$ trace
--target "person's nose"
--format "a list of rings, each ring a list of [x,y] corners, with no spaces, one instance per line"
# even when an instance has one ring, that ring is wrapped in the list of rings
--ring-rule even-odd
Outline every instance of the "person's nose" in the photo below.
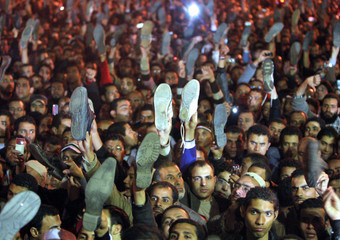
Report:
[[[263,225],[265,221],[265,218],[263,214],[259,214],[258,219],[257,217],[256,224],[259,225]]]

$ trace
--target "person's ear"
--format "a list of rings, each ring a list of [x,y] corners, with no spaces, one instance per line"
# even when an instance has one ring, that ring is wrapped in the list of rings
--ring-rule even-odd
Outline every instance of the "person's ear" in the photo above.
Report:
[[[276,218],[277,218],[279,213],[277,209],[274,213],[274,220],[276,220]]]
[[[122,229],[122,225],[120,224],[114,224],[112,225],[111,234],[113,235],[117,235],[121,233]]]
[[[30,90],[30,94],[33,94],[34,92],[34,87],[31,87]]]
[[[240,207],[240,213],[242,218],[245,218],[245,213],[246,211],[243,205]]]
[[[112,110],[110,112],[111,117],[114,118],[116,117],[116,111]]]
[[[30,230],[30,232],[33,238],[37,238],[39,236],[39,232],[35,227],[31,227]]]
[[[105,97],[106,96],[102,95],[100,97],[103,102],[105,102]]]

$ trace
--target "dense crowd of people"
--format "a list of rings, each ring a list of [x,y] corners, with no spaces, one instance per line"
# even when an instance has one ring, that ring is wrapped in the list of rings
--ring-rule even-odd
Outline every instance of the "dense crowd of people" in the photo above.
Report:
[[[340,2],[336,0],[221,1],[217,0],[188,0],[50,1],[17,1],[2,0],[0,7],[0,239],[199,239],[314,239],[340,239],[340,66],[339,62],[340,36]]]

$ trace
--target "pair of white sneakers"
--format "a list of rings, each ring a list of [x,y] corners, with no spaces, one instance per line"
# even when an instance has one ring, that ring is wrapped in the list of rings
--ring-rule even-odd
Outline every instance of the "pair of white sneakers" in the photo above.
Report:
[[[170,121],[173,115],[172,100],[172,94],[170,86],[164,83],[158,86],[155,92],[154,98],[155,116],[155,125],[158,130],[167,130],[171,125]],[[188,122],[192,116],[197,110],[198,106],[198,101],[200,89],[200,85],[198,80],[193,79],[187,83],[183,89],[182,94],[182,100],[180,108],[179,117],[182,122]]]

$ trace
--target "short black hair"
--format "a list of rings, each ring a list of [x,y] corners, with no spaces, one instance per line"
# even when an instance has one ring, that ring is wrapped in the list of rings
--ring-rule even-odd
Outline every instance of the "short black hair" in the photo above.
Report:
[[[261,154],[257,153],[249,153],[245,155],[242,160],[245,158],[250,158],[252,163],[253,164],[259,162],[265,163],[265,164],[269,165],[269,161],[267,157]]]
[[[330,126],[326,127],[325,127],[320,130],[317,136],[317,139],[320,140],[324,136],[332,137],[336,139],[338,138],[338,134],[334,128]]]
[[[337,100],[337,107],[339,107],[339,97],[334,93],[328,93],[324,98],[322,102],[322,103],[327,99],[333,99]]]
[[[302,209],[313,208],[322,208],[323,210],[324,206],[323,201],[319,198],[309,198],[302,202],[299,206],[299,217],[301,217],[301,213]]]
[[[277,123],[282,124],[286,126],[287,126],[287,123],[285,119],[279,118],[275,118],[271,120],[269,124],[270,125],[272,123]]]
[[[270,142],[270,133],[268,127],[264,126],[266,125],[259,124],[257,124],[253,126],[248,129],[247,134],[247,139],[249,139],[251,135],[251,134],[258,135],[264,135],[268,137],[268,142]]]
[[[19,131],[18,130],[20,123],[26,122],[32,124],[37,128],[36,122],[33,118],[33,117],[26,115],[24,116],[23,116],[19,118],[15,121],[14,128],[15,131]]]
[[[225,132],[227,133],[240,134],[242,135],[243,142],[245,139],[245,135],[243,129],[235,125],[232,125],[228,127],[227,128]]]
[[[292,174],[291,178],[296,178],[302,176],[304,177],[304,173],[302,169],[296,169]]]
[[[195,226],[196,230],[195,232],[198,240],[205,240],[207,234],[204,228],[197,222],[191,219],[178,219],[172,223],[169,230],[169,234],[170,236],[171,232],[177,223],[178,224],[185,223],[190,225]]]
[[[213,165],[209,162],[201,160],[198,161],[193,162],[188,166],[187,171],[187,175],[188,177],[192,177],[192,170],[196,167],[203,167],[207,165],[211,167],[213,171],[214,174],[214,169]]]
[[[257,167],[265,170],[265,179],[263,179],[267,182],[269,182],[271,180],[271,176],[272,172],[268,164],[267,164],[263,162],[255,162],[257,163],[253,163],[249,168],[250,169],[252,167]]]
[[[122,227],[121,233],[122,232],[123,232],[129,228],[130,227],[130,223],[129,218],[125,211],[118,207],[111,205],[107,205],[103,207],[103,209],[107,209],[109,211],[110,215],[111,222],[111,226],[108,226],[111,228],[112,225],[117,224],[121,225]]]
[[[121,101],[128,101],[130,100],[125,97],[119,97],[121,98],[117,98],[113,100],[110,104],[110,111],[113,111],[111,110],[116,111],[117,109],[118,103]]]
[[[164,181],[160,181],[160,182],[153,183],[152,185],[148,187],[147,192],[150,197],[151,197],[152,191],[157,188],[170,188],[172,190],[172,194],[173,202],[174,203],[178,201],[179,195],[178,191],[175,186],[168,182]]]
[[[33,227],[37,229],[40,233],[41,230],[43,219],[46,216],[55,216],[59,214],[57,209],[53,206],[42,204],[34,217],[24,228],[24,232],[25,232],[31,236],[30,231],[31,228]]]
[[[321,128],[324,128],[325,126],[325,121],[322,119],[318,117],[311,117],[313,118],[309,118],[306,122],[305,126],[310,122],[318,122]]]
[[[115,123],[109,126],[108,131],[109,133],[116,134],[120,135],[124,137],[125,135],[126,127],[125,129],[125,124],[128,124],[125,122],[119,122]]]
[[[263,187],[256,187],[249,190],[244,200],[243,205],[245,210],[247,209],[253,199],[258,199],[270,202],[271,203],[273,203],[274,207],[274,211],[277,211],[279,208],[279,204],[278,200],[276,196],[269,188]]]
[[[297,169],[301,169],[302,167],[300,163],[300,162],[297,161],[292,158],[285,158],[281,160],[280,159],[279,166],[279,174],[280,176],[283,167],[295,167]]]
[[[156,164],[154,166],[155,170],[156,169],[153,175],[153,180],[151,181],[155,181],[157,182],[161,181],[160,170],[167,167],[179,167],[176,164],[176,163],[169,161],[160,161],[157,165],[157,161]]]
[[[38,185],[37,180],[31,175],[26,173],[22,173],[17,175],[13,178],[12,183],[14,184],[21,187],[24,187],[31,191],[36,192],[38,191]]]
[[[65,113],[60,113],[56,115],[53,118],[52,123],[52,127],[60,128],[59,127],[59,126],[61,123],[62,119],[72,119],[70,115]]]
[[[283,142],[285,136],[296,136],[297,134],[299,141],[300,141],[302,137],[302,135],[301,130],[297,127],[291,126],[287,126],[289,127],[284,128],[281,132],[280,136],[279,145],[282,146]]]

